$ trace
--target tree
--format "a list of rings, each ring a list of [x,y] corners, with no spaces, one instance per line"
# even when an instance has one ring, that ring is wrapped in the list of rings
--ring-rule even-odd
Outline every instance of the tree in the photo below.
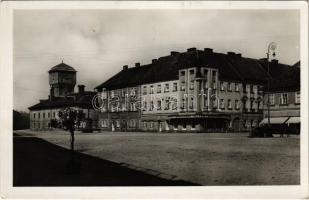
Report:
[[[62,120],[63,126],[65,126],[65,129],[70,131],[70,143],[71,149],[73,152],[74,148],[74,142],[75,138],[74,136],[75,126],[77,119],[77,111],[70,108],[66,108],[60,111],[59,112],[59,116]]]

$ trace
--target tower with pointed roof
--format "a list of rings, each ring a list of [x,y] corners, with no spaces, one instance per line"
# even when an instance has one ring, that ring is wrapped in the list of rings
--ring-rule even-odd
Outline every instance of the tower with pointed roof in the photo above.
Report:
[[[62,62],[62,63],[59,64],[53,67],[49,70],[49,76],[50,92],[50,96],[53,97],[64,97],[73,94],[76,83],[76,73],[77,71],[72,67]]]

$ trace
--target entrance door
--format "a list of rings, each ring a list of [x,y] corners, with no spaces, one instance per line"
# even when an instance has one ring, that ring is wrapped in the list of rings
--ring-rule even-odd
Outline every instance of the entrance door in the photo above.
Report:
[[[240,131],[240,119],[239,118],[235,118],[233,121],[232,127],[233,129],[233,131],[238,132]]]

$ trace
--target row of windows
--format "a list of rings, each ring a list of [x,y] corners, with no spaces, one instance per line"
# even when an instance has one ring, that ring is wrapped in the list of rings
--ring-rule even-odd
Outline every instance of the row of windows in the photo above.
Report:
[[[227,89],[227,91],[232,92],[234,88],[234,90],[235,92],[239,92],[240,91],[239,86],[241,84],[237,83],[232,84],[234,83],[229,82],[227,83],[227,87],[226,89],[225,86],[224,82],[220,82],[220,89],[221,91],[225,91]],[[233,86],[234,84],[234,87]]]
[[[150,110],[148,111],[159,110],[157,111],[164,110],[168,110],[172,109],[173,110],[177,110],[177,99],[173,98],[168,98],[163,101],[164,100],[157,100],[155,103],[152,99],[149,104],[149,109],[148,106],[147,101],[143,101],[143,110],[145,111]],[[164,101],[164,105],[163,107],[163,103]]]
[[[236,92],[240,92],[240,83],[235,83],[227,82],[225,85],[225,82],[220,82],[220,90],[222,91],[226,91],[226,90],[230,92],[234,91]],[[245,84],[243,88],[243,92],[245,93],[249,93],[253,94],[255,93],[254,89],[254,85],[246,84]],[[257,88],[256,92],[257,91],[260,89],[258,88]],[[256,87],[260,87],[258,86]]]
[[[171,84],[167,83],[165,84],[164,85],[163,92],[165,93],[170,92],[170,85]],[[175,92],[178,90],[178,86],[177,82],[174,82],[172,85],[172,91]],[[162,93],[162,85],[160,84],[155,85],[157,86],[156,89],[156,93]],[[154,85],[150,85],[149,88],[150,88],[149,90],[149,94],[154,94],[155,90]],[[143,86],[143,93],[144,95],[147,94],[148,87],[147,86]]]
[[[287,105],[289,101],[287,100],[289,100],[288,97],[289,99],[288,93],[281,93],[277,95],[281,95],[279,97],[279,104],[282,105]],[[270,94],[269,97],[269,102],[267,102],[271,105],[275,105],[275,94]],[[300,92],[298,91],[299,92],[295,92],[295,100],[294,98],[295,104],[300,104]]]
[[[137,94],[137,88],[130,88],[128,92],[127,89],[117,90],[119,91],[112,90],[111,93],[111,98],[114,98],[116,95],[121,96],[127,96],[129,94],[131,96],[136,96]],[[103,92],[103,96],[105,96],[105,92]]]
[[[217,72],[218,71],[212,71],[212,82],[216,82]],[[206,79],[207,81],[208,75],[208,69],[204,69],[202,73],[204,74],[204,76]],[[193,76],[195,75],[195,71],[194,69],[190,69],[189,71],[189,75]],[[183,76],[187,75],[186,74],[186,70],[182,70],[181,72],[180,70],[180,75]]]
[[[40,119],[41,118],[41,114],[42,114],[42,118],[44,119],[47,118],[45,117],[50,118],[51,114],[49,111],[47,114],[47,116],[45,112],[41,113],[40,112],[38,113],[33,113],[33,119],[37,119],[36,118]],[[55,112],[52,112],[53,118],[55,118],[56,114]]]
[[[113,127],[120,128],[121,126],[121,121],[123,127],[127,127],[128,126],[130,128],[136,128],[138,124],[138,120],[134,119],[131,119],[127,121],[126,120],[122,120],[122,121],[118,119],[118,120],[113,121],[112,124]],[[107,119],[105,120],[101,120],[100,123],[101,128],[107,128],[108,126],[108,121]]]

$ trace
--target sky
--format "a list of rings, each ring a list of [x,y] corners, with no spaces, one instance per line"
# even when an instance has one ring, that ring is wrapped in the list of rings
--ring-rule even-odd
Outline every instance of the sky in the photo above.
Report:
[[[40,99],[46,99],[49,93],[48,70],[63,61],[77,70],[77,84],[84,84],[87,90],[91,90],[121,70],[123,65],[133,67],[135,62],[139,62],[143,65],[150,63],[152,59],[168,55],[173,51],[183,52],[192,47],[200,49],[211,48],[216,52],[225,53],[229,51],[240,53],[245,57],[257,58],[257,59],[266,57],[267,46],[271,42],[277,42],[276,57],[280,63],[293,64],[300,60],[299,44],[300,32],[299,12],[295,10],[14,10],[13,39],[13,71],[14,109],[22,111],[28,111],[28,107],[38,103]]]

